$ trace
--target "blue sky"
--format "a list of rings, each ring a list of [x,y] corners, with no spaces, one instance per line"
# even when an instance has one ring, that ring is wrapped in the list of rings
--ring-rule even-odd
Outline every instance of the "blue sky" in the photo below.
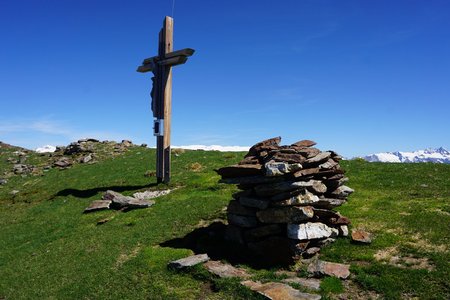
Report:
[[[316,140],[320,149],[333,149],[348,157],[384,151],[405,151],[442,146],[450,148],[450,1],[387,1],[325,1],[319,0],[259,1],[200,1],[175,0],[174,10],[175,30],[174,49],[193,48],[197,51],[185,65],[174,67],[172,145],[206,144],[249,146],[262,139],[280,135],[286,144],[302,139]],[[56,0],[50,1],[0,0],[0,140],[17,145],[33,148],[47,144],[65,144],[82,137],[118,140],[130,138],[137,143],[154,144],[149,94],[151,87],[150,74],[136,73],[136,68],[144,58],[157,54],[157,35],[165,15],[172,15],[172,0],[144,1]]]

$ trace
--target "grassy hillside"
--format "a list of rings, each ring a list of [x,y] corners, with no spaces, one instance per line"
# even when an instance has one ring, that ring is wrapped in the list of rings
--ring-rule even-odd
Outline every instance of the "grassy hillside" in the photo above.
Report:
[[[173,156],[173,177],[169,188],[178,188],[168,195],[156,199],[156,204],[150,208],[126,212],[110,211],[82,214],[83,210],[93,200],[101,198],[103,192],[110,189],[129,195],[139,190],[168,188],[155,185],[156,179],[150,175],[154,169],[155,150],[133,147],[123,154],[89,165],[78,165],[66,170],[51,169],[42,176],[12,176],[0,189],[0,299],[246,299],[259,297],[239,285],[237,281],[213,278],[200,268],[180,273],[168,270],[166,266],[169,261],[193,254],[189,249],[165,247],[161,245],[176,238],[182,238],[202,226],[225,217],[224,209],[236,187],[216,183],[220,179],[212,169],[238,162],[244,153],[228,153],[197,151],[188,151]],[[378,297],[392,299],[418,297],[422,299],[450,299],[449,277],[450,205],[450,165],[365,163],[361,161],[342,161],[350,180],[348,185],[356,190],[347,204],[337,209],[352,220],[352,228],[364,228],[375,234],[374,242],[369,246],[354,245],[347,239],[342,239],[322,251],[321,259],[351,264],[352,279],[344,282],[328,279],[324,281],[322,295],[331,298],[341,296],[353,298]],[[0,153],[0,174],[12,166],[6,161],[14,149],[2,149]],[[277,280],[274,270],[254,270],[250,269],[255,278]],[[46,158],[32,153],[29,161],[40,162]],[[98,226],[97,221],[106,219],[106,223]]]

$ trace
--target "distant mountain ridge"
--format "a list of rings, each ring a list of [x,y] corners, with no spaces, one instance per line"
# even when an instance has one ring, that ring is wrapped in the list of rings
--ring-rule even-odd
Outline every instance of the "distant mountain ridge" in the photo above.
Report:
[[[450,164],[450,151],[449,151],[442,147],[435,149],[430,148],[423,150],[419,150],[411,152],[403,152],[399,151],[393,152],[388,152],[378,153],[362,157],[367,161],[372,162],[384,162],[407,163],[430,162],[437,163],[441,163]]]

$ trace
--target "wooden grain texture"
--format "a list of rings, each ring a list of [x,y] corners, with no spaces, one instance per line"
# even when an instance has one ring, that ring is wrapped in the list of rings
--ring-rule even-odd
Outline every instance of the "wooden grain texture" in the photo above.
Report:
[[[171,128],[171,119],[172,97],[172,69],[170,65],[164,68],[166,77],[165,85],[164,90],[164,113],[164,132],[163,136],[164,160],[163,164],[164,168],[163,182],[168,183],[170,180],[170,173],[171,155],[170,150]],[[168,53],[173,52],[173,18],[166,16],[164,23],[163,29],[164,33],[164,45],[165,49],[164,56]]]

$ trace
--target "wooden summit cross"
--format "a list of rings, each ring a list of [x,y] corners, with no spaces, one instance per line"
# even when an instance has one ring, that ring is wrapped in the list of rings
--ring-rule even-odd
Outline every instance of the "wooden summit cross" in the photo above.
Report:
[[[187,61],[188,57],[194,53],[193,49],[188,48],[176,51],[173,51],[173,18],[166,16],[164,20],[162,29],[159,33],[158,55],[150,58],[144,59],[142,65],[138,67],[137,71],[143,73],[152,71],[154,76],[152,78],[153,87],[151,93],[154,122],[154,135],[157,139],[156,172],[158,184],[162,182],[167,183],[170,181],[170,163],[171,159],[170,140],[172,88],[172,66],[183,64]]]

